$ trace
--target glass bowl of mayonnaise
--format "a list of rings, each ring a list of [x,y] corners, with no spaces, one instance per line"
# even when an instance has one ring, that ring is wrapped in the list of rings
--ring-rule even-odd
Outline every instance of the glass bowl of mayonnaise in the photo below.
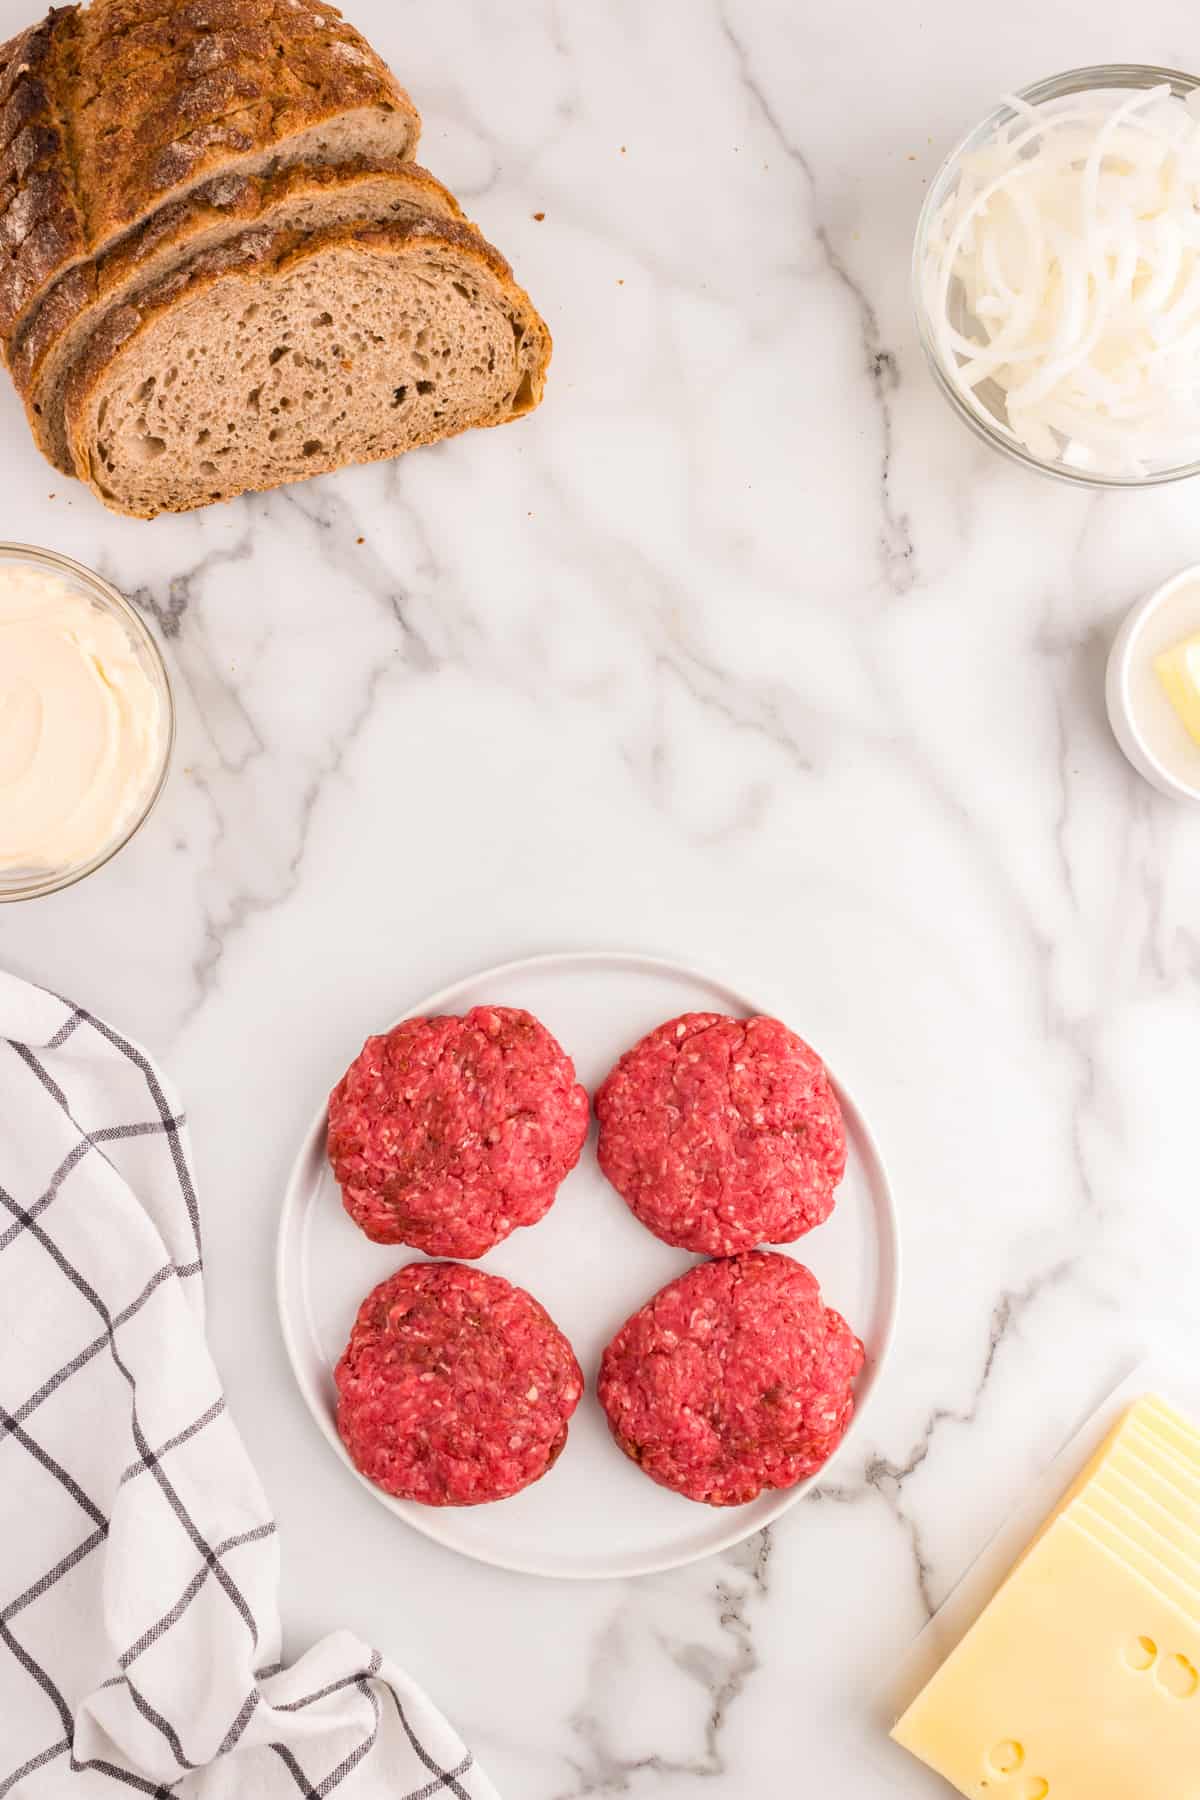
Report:
[[[73,884],[103,866],[129,841],[152,811],[165,782],[174,738],[174,707],[166,669],[154,639],[130,603],[102,578],[65,556],[36,547],[0,543],[0,902],[41,897]]]

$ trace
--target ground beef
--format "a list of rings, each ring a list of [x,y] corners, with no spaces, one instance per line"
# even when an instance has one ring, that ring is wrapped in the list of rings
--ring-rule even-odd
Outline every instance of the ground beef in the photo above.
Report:
[[[543,1308],[528,1293],[497,1276],[457,1264],[417,1262],[404,1267],[374,1289],[361,1305],[346,1349],[336,1368],[338,1430],[353,1462],[366,1477],[394,1496],[434,1506],[464,1506],[507,1498],[550,1470],[566,1442],[568,1422],[583,1392],[582,1374],[570,1345]]]
[[[852,1383],[864,1360],[864,1347],[839,1313],[823,1305],[816,1277],[793,1259],[773,1252],[754,1252],[698,1265],[667,1286],[625,1323],[604,1352],[597,1392],[619,1446],[656,1482],[709,1505],[738,1505],[754,1499],[763,1489],[792,1487],[821,1468],[843,1437],[853,1413]]]
[[[595,1096],[601,1168],[641,1221],[665,1242],[696,1253],[718,1256],[796,1239],[829,1217],[847,1159],[843,1117],[824,1064],[814,1051],[777,1020],[761,1017],[739,1020],[712,1013],[691,1013],[663,1024],[623,1055]]]
[[[412,1018],[367,1042],[329,1098],[328,1155],[348,1213],[372,1241],[405,1244],[433,1256],[479,1257],[519,1227],[533,1224],[547,1212],[563,1179],[578,1161],[588,1130],[588,1101],[570,1059],[549,1032],[531,1015],[518,1009],[477,1007],[463,1017]]]

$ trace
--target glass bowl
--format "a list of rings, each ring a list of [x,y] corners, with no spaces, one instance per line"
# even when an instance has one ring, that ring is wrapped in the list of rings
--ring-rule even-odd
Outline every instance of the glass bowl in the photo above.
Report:
[[[1041,458],[1020,441],[1007,423],[1004,391],[991,380],[980,381],[971,398],[958,387],[943,359],[926,302],[924,268],[932,227],[960,177],[963,158],[980,149],[995,132],[1018,117],[1013,107],[1002,103],[958,144],[946,158],[930,186],[917,224],[912,265],[912,287],[919,337],[935,381],[960,418],[986,442],[1027,467],[1068,482],[1094,488],[1135,488],[1175,481],[1200,473],[1200,459],[1131,474],[1100,472],[1057,458]],[[1085,67],[1057,75],[1020,90],[1016,97],[1034,106],[1094,90],[1134,90],[1168,84],[1175,96],[1187,100],[1200,86],[1200,79],[1181,71],[1149,65],[1117,64]],[[960,284],[952,277],[950,287],[950,321],[959,330],[971,323]]]
[[[175,734],[174,704],[166,668],[156,642],[131,604],[112,586],[88,568],[54,551],[15,543],[0,543],[0,567],[16,564],[30,565],[59,579],[87,597],[95,608],[121,624],[137,661],[151,682],[161,709],[160,749],[157,762],[146,783],[145,791],[114,833],[89,859],[59,867],[37,866],[0,867],[0,903],[42,897],[74,884],[103,866],[129,842],[151,813],[165,785]]]

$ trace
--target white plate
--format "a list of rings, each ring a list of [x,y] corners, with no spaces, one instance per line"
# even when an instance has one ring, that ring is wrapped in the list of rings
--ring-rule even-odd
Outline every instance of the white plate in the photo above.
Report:
[[[381,1504],[427,1536],[480,1561],[522,1572],[567,1578],[614,1578],[661,1571],[716,1553],[765,1526],[802,1497],[812,1481],[733,1509],[708,1509],[655,1485],[615,1448],[592,1388],[602,1349],[627,1316],[696,1260],[658,1241],[636,1219],[601,1175],[590,1140],[578,1167],[566,1180],[550,1213],[536,1227],[521,1229],[481,1260],[483,1266],[527,1288],[543,1303],[574,1346],[589,1385],[559,1461],[549,1475],[510,1500],[471,1508],[432,1509],[394,1499],[364,1481]],[[574,1059],[580,1080],[592,1092],[621,1052],[658,1024],[684,1011],[707,1010],[745,1016],[774,1009],[703,975],[650,957],[597,951],[543,956],[495,968],[430,996],[405,1014],[461,1013],[481,1003],[525,1007],[546,1024]],[[345,1215],[325,1154],[326,1112],[323,1104],[302,1145],[284,1198],[278,1247],[278,1299],[285,1343],[303,1396],[329,1445],[359,1480],[335,1430],[334,1370],[358,1306],[371,1288],[415,1255],[405,1248],[373,1245]],[[889,1182],[874,1141],[845,1088],[834,1078],[849,1133],[849,1164],[831,1220],[788,1249],[814,1269],[827,1300],[842,1311],[867,1345],[867,1363],[857,1383],[856,1429],[869,1407],[892,1336],[899,1284],[898,1226]],[[354,1043],[329,1071],[330,1088],[359,1046]],[[805,1019],[791,1015],[787,1022],[804,1036]],[[390,1023],[378,1018],[363,1022],[374,1033]]]

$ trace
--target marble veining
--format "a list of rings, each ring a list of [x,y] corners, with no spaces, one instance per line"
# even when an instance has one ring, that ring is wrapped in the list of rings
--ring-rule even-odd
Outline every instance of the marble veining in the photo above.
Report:
[[[1200,818],[1151,793],[1122,762],[1102,714],[1104,656],[1122,614],[1149,586],[1199,557],[1194,484],[1116,497],[1082,494],[1011,467],[962,429],[928,379],[911,319],[907,265],[918,206],[942,153],[1008,88],[1071,66],[1131,56],[1187,66],[1196,34],[1185,0],[1146,0],[1135,37],[1111,0],[1079,12],[1017,0],[980,22],[942,0],[912,10],[859,0],[818,11],[779,0],[346,1],[422,106],[424,159],[505,250],[557,340],[546,405],[529,421],[378,466],[151,526],[115,518],[38,461],[12,395],[0,394],[7,535],[72,553],[130,593],[161,636],[179,704],[177,759],[161,808],[124,855],[75,891],[0,914],[0,961],[112,1016],[169,1064],[193,1119],[205,1230],[212,1346],[280,1519],[289,1653],[341,1622],[403,1661],[453,1715],[510,1800],[820,1792],[935,1800],[940,1787],[886,1743],[888,1670],[1058,1445],[1158,1333],[1194,1339],[1200,1283],[1193,1120],[1200,1051]],[[808,1501],[737,1551],[656,1579],[575,1588],[469,1566],[406,1532],[342,1477],[293,1392],[274,1317],[271,1262],[278,1201],[297,1140],[327,1083],[367,1030],[439,984],[523,953],[588,946],[641,948],[700,964],[763,996],[827,1052],[867,1107],[900,1194],[907,1282],[896,1356],[872,1415]],[[0,0],[6,34],[25,22],[25,5]]]
[[[604,1692],[628,1647],[629,1621],[619,1614],[595,1640],[587,1699],[569,1722],[580,1749],[570,1760],[576,1781],[558,1792],[554,1800],[578,1800],[581,1796],[627,1791],[636,1777],[652,1777],[661,1781],[685,1777],[711,1780],[730,1774],[723,1734],[731,1710],[761,1666],[754,1639],[754,1610],[768,1599],[771,1532],[768,1527],[721,1559],[731,1572],[715,1580],[708,1595],[711,1634],[705,1639],[658,1634],[657,1653],[700,1691],[693,1727],[694,1739],[670,1751],[625,1755],[610,1740],[602,1703]]]
[[[881,444],[879,478],[882,523],[877,543],[882,576],[889,590],[898,595],[907,592],[917,578],[912,564],[915,552],[909,514],[896,510],[889,488],[894,435],[890,396],[899,384],[900,372],[896,354],[882,346],[879,319],[871,299],[850,272],[831,238],[830,228],[815,215],[810,228],[831,275],[845,291],[857,315],[864,364],[878,411]],[[722,10],[721,27],[736,60],[740,80],[779,147],[800,171],[815,214],[816,185],[813,170],[803,151],[790,138],[754,73],[746,46]]]
[[[1071,1264],[1068,1260],[1032,1277],[1019,1292],[1003,1292],[993,1309],[982,1367],[969,1402],[963,1407],[936,1407],[930,1414],[911,1448],[901,1462],[876,1453],[868,1455],[860,1479],[853,1483],[824,1481],[810,1495],[810,1502],[831,1501],[842,1504],[857,1502],[874,1494],[881,1497],[908,1538],[917,1589],[927,1617],[932,1618],[942,1597],[935,1589],[934,1573],[922,1541],[919,1521],[904,1508],[904,1484],[933,1453],[935,1436],[947,1426],[968,1428],[976,1423],[986,1389],[1005,1338],[1044,1291],[1070,1276]]]

